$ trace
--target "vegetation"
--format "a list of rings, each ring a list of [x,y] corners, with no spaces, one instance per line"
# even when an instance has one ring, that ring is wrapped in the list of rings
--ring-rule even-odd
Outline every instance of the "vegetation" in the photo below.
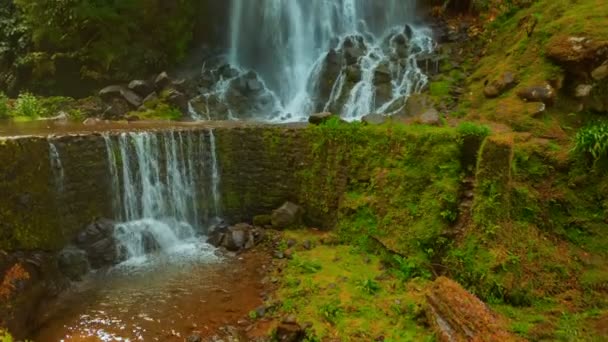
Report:
[[[579,130],[576,134],[574,151],[583,155],[589,156],[596,162],[603,158],[608,157],[608,122],[603,121],[598,123],[592,124]]]

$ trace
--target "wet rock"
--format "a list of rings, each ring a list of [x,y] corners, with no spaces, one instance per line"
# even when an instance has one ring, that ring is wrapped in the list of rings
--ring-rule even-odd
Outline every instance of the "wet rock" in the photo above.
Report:
[[[67,277],[71,280],[76,281],[80,281],[84,275],[88,272],[89,268],[88,258],[86,252],[80,249],[73,246],[68,246],[62,250],[59,254],[58,259],[58,265],[61,272]]]
[[[557,95],[554,89],[550,85],[546,84],[541,86],[534,86],[528,87],[521,89],[516,94],[522,99],[529,102],[542,102],[549,106],[554,105]]]
[[[141,97],[145,97],[154,91],[154,87],[153,86],[150,82],[143,80],[132,80],[128,85],[128,89],[129,89]]]
[[[303,341],[306,335],[304,330],[299,324],[295,323],[287,323],[283,322],[277,327],[275,336],[277,341],[286,342],[296,342]]]
[[[213,229],[209,234],[208,241],[206,241],[216,247],[223,247],[230,251],[235,252],[252,248],[263,239],[263,231],[246,223],[242,223],[229,227],[223,226],[219,226]]]
[[[98,118],[88,118],[84,120],[83,123],[84,126],[93,126],[101,124],[104,121]]]
[[[426,296],[427,302],[425,309],[427,319],[440,341],[486,341],[490,342],[507,341],[519,341],[519,339],[509,333],[503,320],[476,297],[468,292],[455,282],[445,277],[440,277],[433,284],[430,291]]]
[[[279,208],[273,211],[271,216],[271,220],[272,226],[276,229],[283,229],[293,227],[301,224],[304,213],[304,209],[302,207],[291,202],[286,202]]]
[[[260,306],[255,309],[256,316],[257,318],[261,318],[265,316],[267,311],[267,310],[266,306]]]
[[[324,112],[322,113],[318,113],[310,115],[309,120],[308,120],[310,124],[317,125],[323,124],[333,118],[340,118],[336,115],[328,112]]]
[[[113,221],[102,219],[89,225],[77,235],[75,242],[77,246],[85,252],[90,265],[95,269],[116,264],[121,261],[121,255],[116,241],[113,236],[115,225]]]
[[[157,91],[160,91],[164,89],[169,86],[172,82],[171,78],[170,78],[166,72],[161,72],[155,79],[154,84]]]

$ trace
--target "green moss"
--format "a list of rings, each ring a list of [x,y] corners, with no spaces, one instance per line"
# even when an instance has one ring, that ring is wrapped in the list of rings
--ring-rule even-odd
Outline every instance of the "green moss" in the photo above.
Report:
[[[304,231],[293,231],[284,236],[284,239],[293,239],[299,242],[313,238],[317,246],[311,250],[301,250],[296,252],[294,259],[288,262],[282,273],[277,298],[282,304],[278,311],[280,315],[292,314],[297,317],[298,322],[309,322],[313,325],[308,332],[310,340],[318,340],[338,336],[353,340],[373,340],[381,336],[390,341],[405,341],[412,340],[421,341],[432,340],[432,336],[425,327],[418,323],[418,318],[421,314],[424,280],[405,284],[382,269],[380,261],[376,256],[363,254],[356,248],[343,245],[331,246],[318,244],[319,235]]]

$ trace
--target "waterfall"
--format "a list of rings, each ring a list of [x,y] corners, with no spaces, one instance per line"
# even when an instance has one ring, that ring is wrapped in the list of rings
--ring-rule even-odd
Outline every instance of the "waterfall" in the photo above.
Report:
[[[211,159],[212,165],[212,178],[211,176],[212,183],[212,187],[213,205],[215,217],[217,220],[221,215],[221,204],[219,188],[220,184],[220,180],[218,163],[216,143],[214,133],[212,128],[209,132],[210,140]]]
[[[341,114],[346,120],[354,120],[371,113],[391,114],[400,108],[410,94],[421,91],[429,80],[418,66],[418,61],[423,60],[435,49],[429,30],[412,26],[416,0],[232,0],[231,16],[229,61],[240,69],[256,71],[267,87],[278,99],[277,115],[269,119],[276,121],[304,121],[312,112],[330,109]],[[324,73],[328,52],[342,48],[349,37],[360,37],[360,49],[365,53],[357,54],[346,64],[340,65],[338,74]],[[345,71],[354,69],[362,76],[349,85],[345,81]],[[394,45],[394,38],[407,30],[407,41],[400,41],[404,49]],[[379,83],[378,70],[385,70],[391,78]],[[331,82],[325,94],[318,94],[322,85]],[[340,53],[352,53],[351,47],[345,47]],[[268,119],[268,113],[259,113],[259,118]]]
[[[121,133],[117,135],[104,135],[115,216],[121,223],[116,226],[115,237],[123,247],[129,259],[135,259],[157,250],[169,252],[196,239],[196,233],[205,233],[205,226],[221,214],[219,189],[220,177],[215,148],[215,138],[212,131],[203,132],[185,130],[164,132],[139,132]],[[212,203],[208,203],[208,192],[212,193]],[[210,212],[213,207],[213,218]],[[211,166],[207,167],[209,159]]]
[[[55,188],[58,194],[62,193],[64,189],[65,177],[65,173],[58,149],[56,145],[51,141],[49,139],[49,157],[51,169],[53,176]]]

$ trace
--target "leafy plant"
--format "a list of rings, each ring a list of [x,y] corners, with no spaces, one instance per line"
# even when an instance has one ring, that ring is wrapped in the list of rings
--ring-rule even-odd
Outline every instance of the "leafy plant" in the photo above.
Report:
[[[580,154],[592,157],[594,162],[598,162],[599,160],[608,156],[608,122],[601,122],[587,126],[578,131],[575,137],[575,143],[574,152]]]
[[[322,268],[321,264],[315,261],[303,260],[298,258],[294,258],[290,263],[291,263],[291,265],[299,269],[301,273],[308,274],[312,274],[317,272],[321,270]]]
[[[342,315],[343,311],[342,306],[341,308],[341,303],[338,299],[334,299],[324,304],[319,307],[319,313],[327,322],[331,324],[335,324],[338,318]]]
[[[491,134],[491,130],[488,126],[474,123],[470,122],[462,122],[457,128],[458,132],[463,136],[467,136],[486,137]]]
[[[14,110],[14,115],[19,116],[31,118],[36,118],[44,115],[44,108],[36,97],[30,93],[21,93],[15,103]]]
[[[359,282],[357,286],[360,290],[366,293],[371,295],[375,294],[381,290],[380,284],[374,280],[369,278]]]

